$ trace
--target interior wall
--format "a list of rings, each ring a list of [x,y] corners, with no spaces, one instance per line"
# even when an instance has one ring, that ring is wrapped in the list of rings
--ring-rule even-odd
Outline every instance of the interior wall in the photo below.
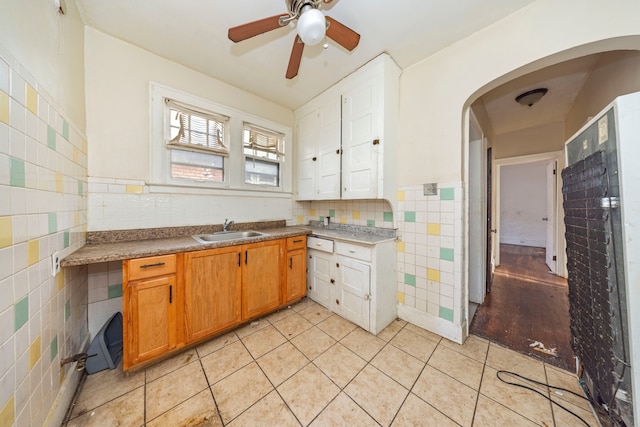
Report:
[[[500,243],[518,245],[538,247],[546,247],[546,223],[541,219],[547,215],[546,182],[546,166],[548,162],[535,162],[517,165],[502,166],[500,174]]]
[[[563,121],[550,123],[509,133],[496,135],[493,142],[494,158],[501,159],[543,153],[556,151],[560,151],[564,149],[564,132],[565,126]]]
[[[60,426],[81,376],[72,362],[61,367],[61,360],[85,350],[88,342],[87,319],[87,267],[68,268],[52,277],[50,256],[57,251],[60,259],[84,245],[86,222],[87,159],[86,150],[83,55],[83,26],[74,2],[68,2],[64,15],[58,14],[53,2],[2,2],[0,20],[0,426]]]
[[[635,50],[607,52],[603,54],[590,75],[565,118],[565,140],[567,140],[583,126],[587,121],[610,103],[618,96],[640,91],[640,51]]]

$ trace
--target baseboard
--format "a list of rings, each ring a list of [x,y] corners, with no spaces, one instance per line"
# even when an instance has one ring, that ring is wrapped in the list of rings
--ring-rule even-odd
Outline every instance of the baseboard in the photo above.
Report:
[[[398,317],[401,319],[441,336],[461,345],[466,334],[466,325],[458,325],[430,314],[402,304],[398,304]]]
[[[44,423],[44,426],[51,427],[59,427],[62,425],[68,409],[75,395],[81,378],[84,373],[84,370],[78,372],[75,368],[75,363],[70,365],[70,374],[65,377],[65,379]],[[86,351],[89,345],[89,335],[87,334],[80,348],[79,352],[82,352]]]

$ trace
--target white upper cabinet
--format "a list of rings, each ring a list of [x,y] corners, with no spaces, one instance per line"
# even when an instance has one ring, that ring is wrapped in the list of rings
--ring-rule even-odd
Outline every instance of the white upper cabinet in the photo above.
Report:
[[[393,199],[395,192],[395,150],[400,70],[388,55],[383,54],[361,68],[296,111],[297,187],[295,196],[297,200],[380,199]]]

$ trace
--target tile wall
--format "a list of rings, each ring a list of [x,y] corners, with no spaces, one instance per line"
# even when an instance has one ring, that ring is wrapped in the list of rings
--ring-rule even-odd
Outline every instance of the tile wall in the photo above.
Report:
[[[393,223],[393,214],[392,209],[388,202],[381,200],[357,200],[353,201],[326,201],[294,202],[293,215],[293,224],[307,224],[311,220],[317,220],[322,221],[324,217],[329,216],[332,222],[344,224],[384,228],[394,228]]]
[[[66,269],[54,278],[51,273],[51,253],[58,251],[61,258],[82,246],[86,230],[87,154],[86,138],[69,120],[46,91],[5,48],[0,45],[0,426],[40,426],[44,424],[70,373],[71,365],[60,368],[60,359],[79,352],[87,339],[87,304],[86,267]]]
[[[122,261],[115,261],[88,265],[88,326],[91,337],[95,337],[102,327],[111,316],[118,312],[122,312]]]

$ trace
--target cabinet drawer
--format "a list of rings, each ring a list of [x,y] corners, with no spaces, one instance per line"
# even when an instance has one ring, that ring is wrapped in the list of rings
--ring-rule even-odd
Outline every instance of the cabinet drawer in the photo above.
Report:
[[[161,256],[141,258],[128,260],[128,281],[176,273],[176,255],[174,254]]]
[[[287,250],[291,250],[300,249],[304,248],[306,244],[306,235],[303,235],[299,236],[291,237],[287,238],[286,246]]]
[[[309,236],[307,239],[307,246],[308,248],[330,253],[333,253],[334,249],[334,241],[313,236]]]
[[[365,261],[371,261],[372,257],[372,249],[369,247],[363,246],[342,242],[336,242],[336,253],[342,255],[349,257],[354,258]]]

